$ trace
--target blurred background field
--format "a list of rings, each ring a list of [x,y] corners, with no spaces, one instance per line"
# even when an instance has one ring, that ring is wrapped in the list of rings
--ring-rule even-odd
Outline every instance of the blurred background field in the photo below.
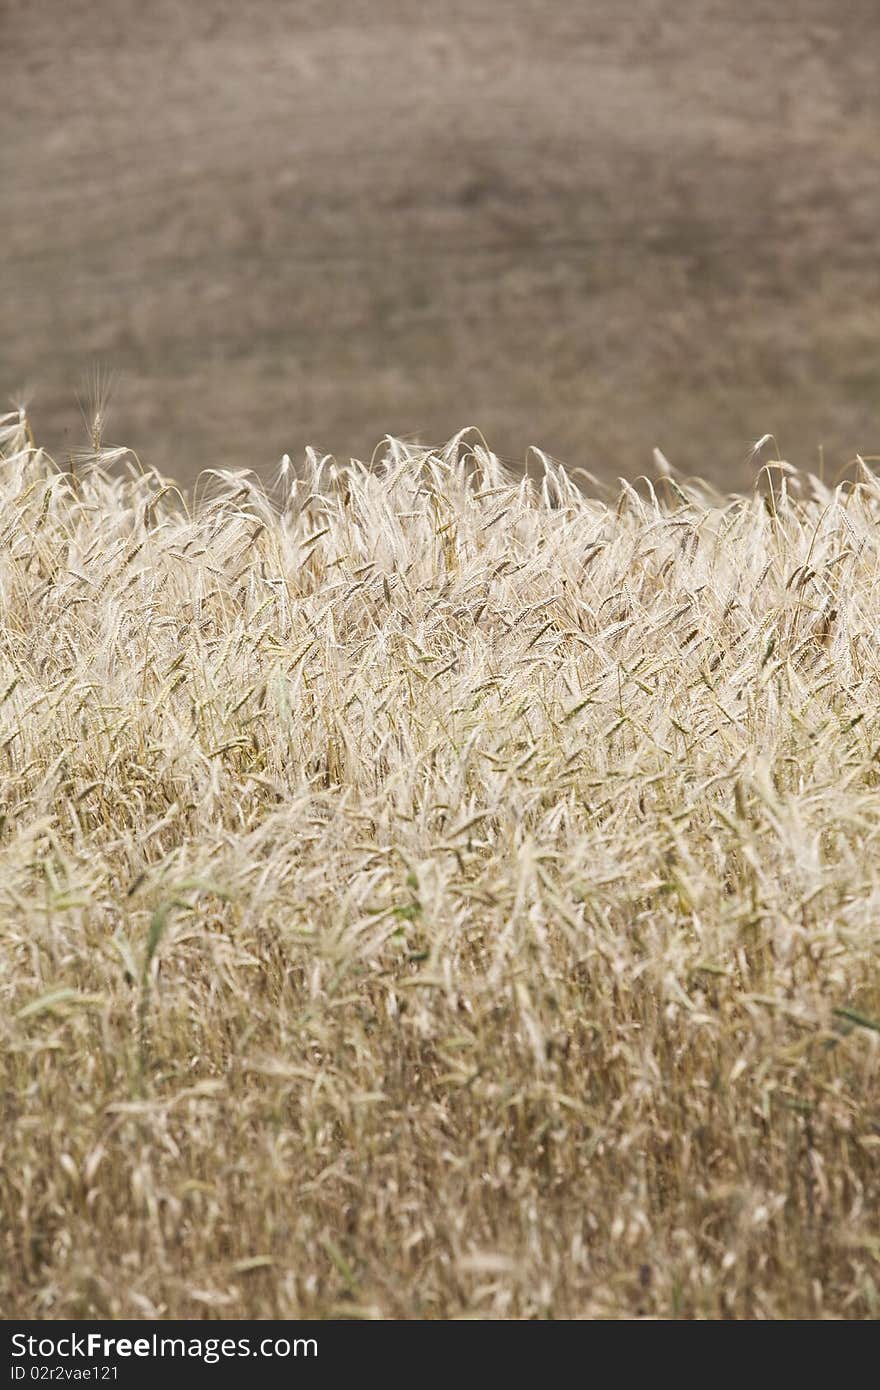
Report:
[[[87,366],[99,361],[118,374],[109,436],[187,483],[205,465],[250,466],[264,472],[305,445],[365,457],[387,432],[436,443],[471,422],[512,462],[534,442],[571,465],[628,477],[648,469],[655,444],[677,465],[733,487],[744,482],[749,441],[773,430],[785,455],[804,467],[837,465],[876,444],[880,311],[877,69],[880,31],[874,0],[668,4],[518,0],[405,4],[400,0],[249,0],[248,4],[170,0],[53,0],[41,6],[3,0],[0,72],[5,96],[0,170],[6,195],[0,289],[7,324],[0,348],[2,390],[26,395],[36,435],[59,459],[83,438],[76,398]]]

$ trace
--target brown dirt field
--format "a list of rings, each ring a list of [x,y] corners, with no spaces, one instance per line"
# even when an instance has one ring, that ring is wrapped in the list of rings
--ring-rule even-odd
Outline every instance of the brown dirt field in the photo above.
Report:
[[[634,475],[649,467],[654,444],[682,468],[740,484],[749,441],[773,430],[785,455],[809,468],[823,445],[828,469],[876,446],[880,314],[877,72],[880,32],[874,0],[718,3],[482,3],[337,3],[311,3],[58,0],[40,7],[4,0],[0,57],[5,129],[0,168],[8,197],[0,287],[7,323],[0,364],[3,391],[29,395],[36,434],[59,459],[83,434],[76,401],[86,371],[98,360],[118,373],[111,436],[186,481],[208,465],[272,467],[283,450],[367,454],[386,432],[440,442],[466,423],[481,426],[494,449],[515,460],[534,442],[568,462],[605,473]]]

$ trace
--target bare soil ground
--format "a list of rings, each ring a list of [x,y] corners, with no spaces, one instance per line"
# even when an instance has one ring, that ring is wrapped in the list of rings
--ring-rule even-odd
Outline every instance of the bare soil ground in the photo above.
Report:
[[[822,445],[829,468],[876,445],[880,325],[876,82],[880,29],[872,0],[717,3],[558,3],[554,0],[423,3],[319,3],[60,0],[37,7],[4,0],[0,70],[5,98],[0,173],[7,196],[0,292],[9,325],[0,350],[2,391],[27,391],[37,435],[58,455],[82,437],[75,397],[87,367],[100,360],[119,372],[112,436],[186,481],[207,464],[271,467],[284,449],[297,454],[304,444],[363,457],[386,432],[439,441],[472,422],[511,460],[535,442],[573,465],[629,476],[648,468],[654,444],[682,467],[738,485],[749,440],[774,430],[787,457],[814,467]]]

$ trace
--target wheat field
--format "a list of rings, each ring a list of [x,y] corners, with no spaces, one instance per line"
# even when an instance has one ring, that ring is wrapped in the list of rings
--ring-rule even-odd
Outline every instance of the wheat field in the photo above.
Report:
[[[880,647],[880,486],[863,460],[837,485],[758,458],[754,492],[732,498],[665,472],[610,491],[535,454],[531,477],[513,478],[473,432],[434,452],[386,440],[368,466],[307,455],[265,488],[251,474],[203,474],[190,498],[100,437],[62,469],[37,448],[20,412],[2,420],[0,479],[0,1039],[0,1305],[6,1317],[506,1317],[874,1317],[880,1301]]]

